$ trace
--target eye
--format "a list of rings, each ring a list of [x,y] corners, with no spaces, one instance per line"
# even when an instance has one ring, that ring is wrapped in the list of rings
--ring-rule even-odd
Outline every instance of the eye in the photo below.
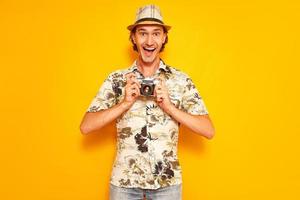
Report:
[[[156,32],[155,31],[154,36],[159,36],[160,34],[160,32]]]

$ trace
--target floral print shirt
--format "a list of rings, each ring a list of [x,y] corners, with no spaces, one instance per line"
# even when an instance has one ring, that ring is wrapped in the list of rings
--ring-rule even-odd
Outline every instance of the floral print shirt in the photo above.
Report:
[[[128,111],[122,114],[117,120],[117,154],[114,163],[110,180],[111,184],[121,187],[126,187],[131,188],[136,187],[146,189],[155,189],[163,187],[182,183],[181,170],[177,155],[177,148],[179,127],[179,123],[161,109],[156,103],[153,97],[148,97],[140,96]],[[178,108],[193,115],[206,115],[208,112],[200,95],[189,76],[182,72],[170,66],[168,66],[160,59],[160,64],[158,69],[152,78],[158,78],[159,75],[164,75],[171,102]],[[130,72],[135,73],[138,78],[143,78],[143,75],[139,72],[135,60],[133,64],[129,69],[115,71],[110,74],[104,82],[86,112],[95,112],[109,108],[122,101],[125,94],[125,90],[124,86],[126,85],[125,75]]]

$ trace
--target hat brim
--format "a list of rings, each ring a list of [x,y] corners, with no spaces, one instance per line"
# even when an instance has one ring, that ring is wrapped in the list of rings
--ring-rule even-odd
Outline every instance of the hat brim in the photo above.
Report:
[[[141,21],[143,22],[136,23],[128,26],[127,29],[131,31],[137,26],[142,25],[158,25],[163,26],[166,30],[170,30],[171,28],[171,26],[157,22],[153,21]]]

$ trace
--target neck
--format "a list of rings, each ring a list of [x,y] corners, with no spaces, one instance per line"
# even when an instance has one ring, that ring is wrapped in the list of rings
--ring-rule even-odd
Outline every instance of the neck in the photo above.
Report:
[[[155,58],[156,59],[152,62],[144,62],[140,56],[139,56],[137,60],[137,66],[139,70],[145,77],[152,76],[156,71],[159,67],[160,62],[160,58],[159,57]]]

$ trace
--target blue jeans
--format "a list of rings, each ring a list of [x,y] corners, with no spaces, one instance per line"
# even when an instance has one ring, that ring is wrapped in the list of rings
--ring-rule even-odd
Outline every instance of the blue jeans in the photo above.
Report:
[[[144,200],[146,197],[146,200],[180,200],[182,199],[181,194],[182,196],[182,184],[178,185],[170,186],[152,190],[152,189],[129,188],[118,187],[114,185],[110,184],[110,200]]]

